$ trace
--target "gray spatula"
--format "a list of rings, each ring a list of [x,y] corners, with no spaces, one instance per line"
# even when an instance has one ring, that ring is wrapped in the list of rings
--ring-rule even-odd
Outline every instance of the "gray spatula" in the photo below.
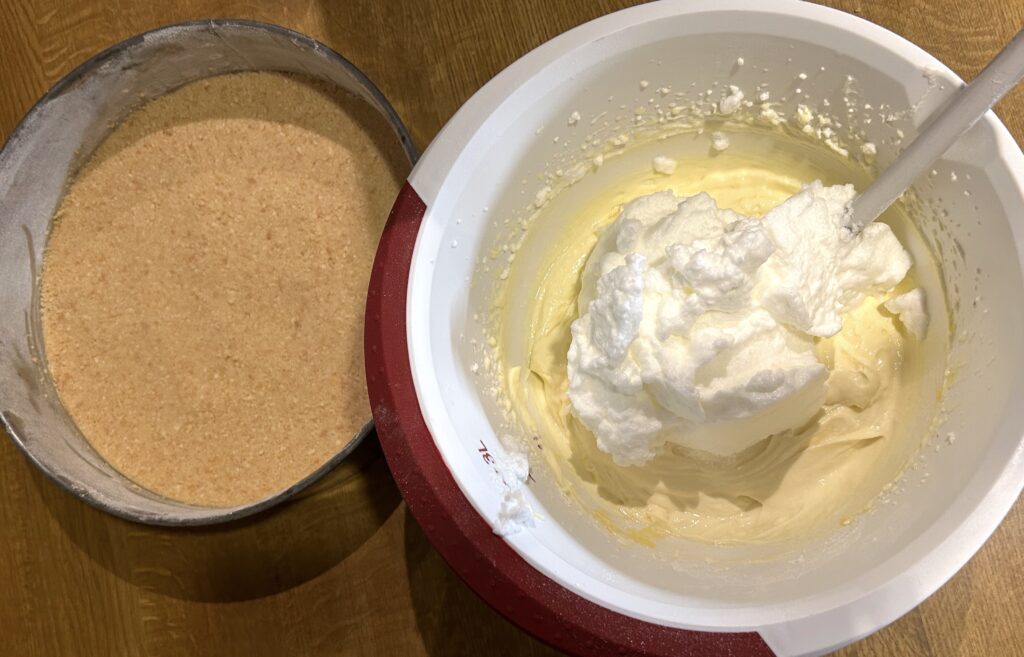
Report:
[[[963,134],[971,127],[1000,99],[1024,77],[1024,30],[1021,30],[1013,39],[985,68],[974,80],[959,90],[956,96],[936,113],[917,137],[866,190],[854,199],[848,226],[856,234],[879,216]]]

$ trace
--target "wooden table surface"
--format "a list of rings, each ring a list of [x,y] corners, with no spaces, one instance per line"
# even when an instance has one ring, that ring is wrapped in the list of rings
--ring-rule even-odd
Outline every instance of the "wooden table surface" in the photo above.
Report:
[[[370,439],[347,462],[307,493],[272,512],[222,528],[178,530],[151,528],[111,518],[64,493],[31,466],[8,440],[0,440],[0,654],[17,656],[336,655],[370,656],[549,655],[555,652],[523,634],[487,607],[450,571],[406,510],[375,440]],[[391,100],[422,150],[461,104],[488,79],[528,50],[573,26],[627,4],[608,0],[501,2],[430,0],[283,0],[184,0],[160,1],[0,0],[0,139],[5,138],[40,95],[79,62],[119,40],[166,23],[210,17],[250,18],[283,24],[328,43],[365,71]],[[985,547],[953,580],[912,613],[873,636],[839,653],[845,656],[1024,656],[1024,508],[1019,503]],[[970,79],[1024,23],[1022,0],[830,0],[831,5],[872,20],[910,39]],[[1016,90],[996,108],[1020,144],[1024,138],[1024,89]]]

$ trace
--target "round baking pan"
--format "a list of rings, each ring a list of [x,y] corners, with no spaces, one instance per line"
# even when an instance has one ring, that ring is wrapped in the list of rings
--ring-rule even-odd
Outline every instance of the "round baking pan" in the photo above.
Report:
[[[349,61],[314,39],[279,26],[243,20],[207,20],[170,25],[127,39],[84,62],[50,89],[15,128],[0,155],[0,308],[0,421],[23,453],[56,483],[90,504],[128,520],[161,525],[196,525],[222,522],[266,510],[311,484],[340,462],[374,429],[370,419],[332,459],[286,489],[253,503],[234,507],[202,507],[169,499],[139,486],[119,473],[94,451],[61,404],[47,369],[40,319],[39,282],[42,260],[51,220],[69,180],[116,125],[137,106],[191,82],[216,75],[247,71],[274,71],[298,73],[331,83],[366,101],[388,121],[411,166],[418,157],[406,128],[382,93]]]

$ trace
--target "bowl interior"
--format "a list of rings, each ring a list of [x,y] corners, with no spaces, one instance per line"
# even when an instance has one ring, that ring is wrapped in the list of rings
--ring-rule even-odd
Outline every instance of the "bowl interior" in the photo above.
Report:
[[[665,17],[629,25],[560,56],[524,82],[515,82],[466,142],[428,206],[413,258],[407,307],[410,356],[420,407],[438,448],[461,489],[480,514],[494,525],[504,491],[491,465],[481,458],[481,445],[501,458],[505,411],[492,393],[494,380],[480,374],[489,365],[484,328],[493,294],[505,268],[492,250],[517,229],[550,170],[571,167],[588,133],[566,121],[576,111],[584,126],[594,121],[635,129],[658,119],[650,101],[659,87],[693,94],[735,85],[749,96],[760,85],[776,98],[789,97],[777,110],[788,117],[796,111],[796,86],[809,97],[798,102],[844,109],[856,93],[856,112],[875,117],[883,105],[887,116],[862,125],[882,167],[915,135],[918,122],[946,98],[959,82],[943,66],[892,35],[880,43],[881,30],[868,34],[790,14],[722,11]],[[856,523],[786,555],[738,551],[728,568],[707,564],[708,547],[651,548],[620,542],[568,506],[559,492],[539,479],[526,494],[540,520],[506,539],[530,564],[580,595],[625,614],[667,625],[700,629],[756,627],[807,616],[851,602],[895,578],[928,555],[941,552],[944,565],[912,592],[918,603],[963,564],[983,538],[959,551],[943,542],[975,512],[1021,444],[1024,411],[1011,403],[1024,392],[1024,325],[1021,229],[1010,222],[1024,211],[1020,181],[1022,154],[992,115],[964,137],[914,190],[920,206],[915,216],[926,244],[910,245],[917,258],[929,247],[942,261],[943,280],[928,293],[945,294],[950,311],[950,369],[937,424],[925,416],[918,427],[925,447],[896,487]],[[644,154],[630,164],[628,155],[604,165],[627,168],[650,157]],[[565,194],[586,194],[586,177]],[[637,107],[648,108],[645,118],[634,120]],[[500,92],[485,87],[483,97]]]
[[[123,42],[87,61],[56,85],[22,121],[0,154],[0,237],[0,304],[5,310],[0,319],[0,415],[8,431],[30,459],[74,494],[104,509],[130,519],[161,524],[198,524],[227,520],[259,511],[299,490],[330,469],[373,428],[369,421],[344,450],[300,482],[262,501],[237,507],[215,508],[192,506],[156,495],[125,478],[95,453],[61,405],[48,373],[39,314],[39,275],[50,223],[70,177],[83,165],[110,131],[137,105],[198,79],[239,71],[270,70],[300,73],[334,83],[368,102],[389,120],[412,163],[416,157],[410,139],[393,110],[363,75],[333,52],[309,38],[275,26],[239,21],[206,21],[165,27]]]

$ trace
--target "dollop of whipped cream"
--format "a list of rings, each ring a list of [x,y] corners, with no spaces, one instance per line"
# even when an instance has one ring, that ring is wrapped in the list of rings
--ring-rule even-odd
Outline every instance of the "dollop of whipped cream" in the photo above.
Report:
[[[668,190],[637,198],[625,205],[617,219],[603,232],[585,267],[568,356],[569,398],[573,412],[619,465],[641,465],[667,441],[721,455],[736,453],[773,434],[805,425],[825,402],[828,370],[815,353],[815,338],[833,336],[842,329],[843,315],[871,295],[881,296],[904,279],[912,260],[887,225],[873,222],[856,235],[845,228],[847,211],[855,193],[852,185],[826,187],[815,181],[758,220],[721,207],[706,193],[682,199]]]

